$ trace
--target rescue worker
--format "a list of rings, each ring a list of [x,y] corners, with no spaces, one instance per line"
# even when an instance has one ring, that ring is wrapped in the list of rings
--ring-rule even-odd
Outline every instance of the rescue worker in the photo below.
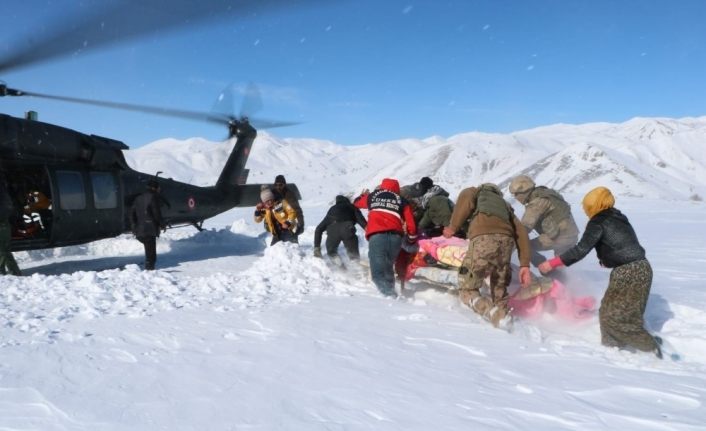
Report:
[[[261,189],[261,202],[257,204],[254,214],[254,219],[257,224],[264,221],[264,225],[267,231],[272,234],[271,246],[281,241],[297,243],[297,237],[295,233],[297,227],[296,212],[285,199],[280,198],[267,188]]]
[[[421,220],[424,211],[421,204],[420,199],[434,184],[430,177],[423,177],[416,183],[401,187],[400,192],[400,196],[405,199],[410,206],[413,212],[415,220],[417,223]]]
[[[422,197],[434,184],[432,179],[428,177],[422,177],[418,182],[410,185],[403,186],[400,190],[400,195],[404,198],[408,200],[416,199]]]
[[[150,179],[147,183],[147,190],[136,197],[131,208],[130,217],[132,231],[137,239],[144,245],[145,255],[144,270],[154,270],[157,258],[156,251],[156,238],[159,237],[161,230],[165,230],[165,224],[161,212],[161,200],[159,196],[160,188],[158,181],[154,179]]]
[[[378,289],[383,295],[393,297],[397,296],[395,289],[395,277],[394,266],[402,246],[402,241],[412,244],[416,243],[416,227],[412,211],[406,200],[401,197],[399,182],[395,179],[387,178],[382,180],[381,185],[372,192],[363,194],[354,200],[355,207],[368,209],[368,223],[366,227],[366,238],[369,243],[368,255],[370,264],[371,278]]]
[[[443,236],[450,239],[468,218],[472,218],[467,233],[470,245],[459,270],[459,298],[461,302],[498,327],[509,313],[508,304],[509,299],[507,289],[510,283],[512,274],[510,263],[512,252],[517,246],[520,264],[520,282],[523,288],[529,286],[531,277],[529,269],[530,249],[527,231],[520,221],[514,214],[512,207],[505,201],[499,188],[495,184],[487,183],[477,187],[469,187],[460,192],[448,227],[444,228]],[[490,298],[481,295],[484,278],[490,276]]]
[[[356,223],[365,229],[367,225],[367,221],[359,209],[353,205],[347,197],[339,194],[335,199],[335,204],[328,211],[326,215],[316,228],[314,240],[314,256],[321,258],[321,246],[322,236],[325,230],[327,235],[326,244],[326,250],[329,257],[335,264],[342,265],[337,249],[342,241],[348,255],[351,260],[359,260],[359,251],[358,238],[356,234]]]
[[[534,230],[539,234],[529,242],[532,250],[531,262],[535,267],[547,259],[538,251],[552,250],[555,257],[577,244],[579,231],[572,215],[570,206],[558,192],[544,186],[536,186],[533,180],[524,174],[514,178],[511,182],[509,188],[510,193],[526,208],[521,220],[528,232]]]
[[[0,179],[0,274],[4,275],[8,274],[13,275],[20,276],[21,272],[15,259],[10,249],[12,236],[12,226],[17,220],[17,214],[14,203],[9,193],[4,179]]]
[[[453,202],[448,197],[450,194],[438,185],[434,185],[418,200],[423,211],[422,216],[418,223],[418,229],[421,235],[425,237],[436,237],[441,235],[444,227],[448,226],[454,206]]]
[[[296,218],[297,226],[294,233],[297,238],[304,230],[304,219],[303,212],[296,194],[293,190],[289,189],[284,176],[280,174],[276,176],[273,188],[276,198],[286,200],[289,205],[293,208],[296,213]]]
[[[644,326],[644,314],[650,291],[653,275],[651,266],[632,226],[626,216],[614,207],[615,199],[610,190],[604,187],[597,187],[586,194],[582,202],[583,209],[589,218],[586,228],[578,244],[560,255],[540,264],[539,270],[544,273],[561,266],[569,266],[581,260],[594,248],[601,265],[611,269],[609,284],[600,305],[599,314],[602,345],[622,348],[631,347],[641,351],[654,352],[660,359],[662,355],[658,340],[647,332]]]

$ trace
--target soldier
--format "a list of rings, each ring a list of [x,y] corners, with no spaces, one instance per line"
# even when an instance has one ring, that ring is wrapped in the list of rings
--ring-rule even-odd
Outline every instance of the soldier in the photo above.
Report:
[[[498,327],[509,313],[507,288],[511,280],[511,270],[510,261],[513,250],[517,245],[520,264],[520,281],[523,288],[529,286],[530,280],[529,262],[530,254],[529,240],[526,229],[514,214],[512,208],[503,198],[500,189],[494,184],[487,183],[477,187],[466,188],[460,192],[448,227],[444,228],[443,236],[450,239],[467,219],[472,218],[466,236],[470,240],[468,249],[459,272],[459,298],[461,302]],[[486,276],[490,276],[490,298],[482,296],[480,291]]]
[[[644,248],[640,245],[635,232],[625,215],[614,208],[615,200],[610,190],[604,187],[597,187],[586,194],[582,202],[584,210],[589,220],[581,239],[575,246],[558,256],[539,265],[539,270],[544,273],[561,266],[569,266],[584,258],[594,247],[601,265],[611,269],[609,285],[605,293],[599,309],[599,319],[602,345],[622,348],[629,346],[642,351],[653,352],[661,359],[662,355],[658,340],[649,334],[644,327],[644,314],[651,287],[653,273],[651,266],[646,258]]]
[[[159,235],[161,230],[165,229],[161,213],[161,201],[159,195],[160,187],[158,181],[154,179],[150,179],[147,183],[147,190],[136,198],[132,206],[130,214],[130,218],[132,230],[136,238],[144,245],[145,255],[145,259],[144,270],[154,270],[157,258],[156,251],[156,239]]]
[[[531,263],[536,267],[547,259],[538,251],[547,250],[552,250],[555,256],[560,254],[567,250],[577,243],[578,237],[578,230],[569,205],[558,192],[543,186],[536,186],[533,180],[525,175],[520,175],[512,180],[509,187],[510,193],[526,208],[521,220],[528,232],[535,230],[539,235],[530,241],[531,251]]]

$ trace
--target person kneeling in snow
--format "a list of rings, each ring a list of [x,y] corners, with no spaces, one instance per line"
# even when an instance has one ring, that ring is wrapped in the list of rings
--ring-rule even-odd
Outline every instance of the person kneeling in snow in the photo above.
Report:
[[[327,234],[326,245],[327,254],[333,262],[340,265],[341,263],[337,250],[342,241],[351,260],[359,260],[358,238],[356,232],[355,224],[357,223],[365,230],[367,223],[360,209],[354,206],[346,196],[338,195],[335,199],[335,204],[328,211],[326,215],[316,228],[314,240],[314,256],[321,258],[321,243],[324,230]]]
[[[614,207],[615,200],[610,190],[604,187],[597,187],[585,195],[582,202],[584,211],[589,218],[585,231],[578,244],[556,257],[540,264],[538,268],[543,273],[547,273],[556,267],[569,266],[584,258],[594,247],[601,266],[612,268],[608,287],[605,293],[599,309],[599,319],[602,345],[622,348],[629,346],[641,351],[654,352],[660,359],[662,355],[657,339],[649,334],[644,327],[644,315],[653,277],[652,268],[645,255],[645,251],[638,241],[636,234],[627,217]]]
[[[281,241],[298,243],[295,233],[297,225],[296,220],[297,215],[295,210],[288,204],[286,200],[276,197],[270,189],[266,188],[261,191],[261,203],[258,203],[254,214],[254,219],[256,223],[264,222],[266,230],[272,234],[271,246]]]

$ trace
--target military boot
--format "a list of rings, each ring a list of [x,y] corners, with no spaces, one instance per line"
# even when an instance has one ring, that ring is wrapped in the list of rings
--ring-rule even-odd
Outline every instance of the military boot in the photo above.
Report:
[[[470,289],[461,289],[459,292],[459,299],[461,303],[467,306],[483,317],[492,306],[492,302],[487,298],[482,296],[478,290]]]
[[[512,325],[512,317],[509,310],[506,305],[496,305],[491,308],[488,312],[487,319],[492,323],[494,327],[504,329],[510,329]]]

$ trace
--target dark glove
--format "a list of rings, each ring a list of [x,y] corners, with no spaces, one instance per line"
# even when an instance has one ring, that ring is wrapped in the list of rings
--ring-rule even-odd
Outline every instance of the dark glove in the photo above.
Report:
[[[406,235],[402,242],[401,247],[404,251],[410,254],[414,254],[418,252],[419,250],[419,246],[418,246],[416,237],[411,237],[407,235]]]
[[[313,255],[318,258],[322,258],[321,250],[320,247],[314,247]]]

